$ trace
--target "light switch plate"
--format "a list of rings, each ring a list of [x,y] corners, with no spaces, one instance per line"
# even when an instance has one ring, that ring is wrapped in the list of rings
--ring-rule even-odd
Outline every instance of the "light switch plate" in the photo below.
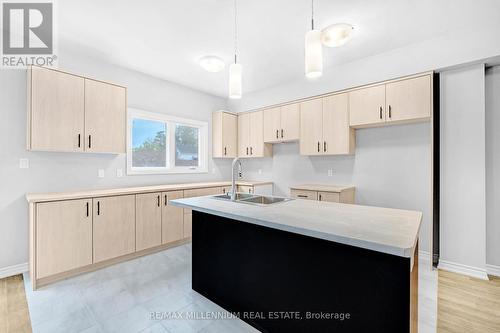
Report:
[[[29,167],[29,159],[23,158],[22,157],[19,161],[19,167],[22,169],[28,169]]]
[[[105,174],[104,169],[98,169],[98,177],[100,178],[104,178],[105,176]]]
[[[120,178],[123,177],[123,170],[121,169],[116,169],[116,177]]]

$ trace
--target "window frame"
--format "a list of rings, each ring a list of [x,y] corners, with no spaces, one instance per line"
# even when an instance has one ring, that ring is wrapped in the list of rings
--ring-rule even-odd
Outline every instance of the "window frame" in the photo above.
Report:
[[[126,152],[127,156],[127,175],[147,175],[170,174],[183,174],[208,173],[208,122],[201,121],[167,115],[167,114],[152,112],[132,108],[128,108],[127,117],[127,148]],[[133,167],[132,162],[133,155],[132,142],[133,119],[139,119],[163,122],[166,126],[166,144],[167,150],[166,163],[166,167]],[[175,166],[175,156],[176,152],[175,141],[175,130],[176,124],[198,128],[199,132],[198,137],[198,167],[188,166]]]

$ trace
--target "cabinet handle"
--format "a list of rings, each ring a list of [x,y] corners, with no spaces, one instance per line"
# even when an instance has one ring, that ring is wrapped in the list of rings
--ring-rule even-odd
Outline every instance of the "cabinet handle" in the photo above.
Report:
[[[88,148],[91,148],[91,135],[89,135],[88,138]]]
[[[392,108],[390,104],[389,106],[389,118],[393,117],[392,116]]]
[[[97,204],[97,215],[100,215],[100,201],[98,201]]]
[[[322,196],[323,195],[319,194],[319,201],[322,201]]]
[[[324,141],[324,152],[328,151],[327,150],[326,141]]]
[[[224,147],[224,155],[227,155],[227,147]]]
[[[297,195],[297,197],[302,198],[308,198],[308,196],[306,195]]]
[[[86,205],[86,217],[89,217],[89,203],[87,200]]]
[[[253,147],[250,147],[250,155],[253,155]]]
[[[249,149],[250,148],[246,147],[246,155],[249,155]]]
[[[380,108],[379,115],[380,119],[382,119],[382,112],[383,110],[381,106]]]
[[[167,201],[168,203],[167,199],[167,195],[164,195],[164,205],[167,206]]]
[[[78,134],[78,148],[82,147],[81,146],[81,134]]]
[[[318,140],[317,151],[320,152],[320,143]]]
[[[281,129],[281,130],[281,138],[285,137],[284,136],[283,132],[284,133],[283,129]]]
[[[157,198],[157,206],[160,207],[160,195],[158,195]]]
[[[276,137],[278,140],[279,136],[279,131],[277,128],[276,133]]]

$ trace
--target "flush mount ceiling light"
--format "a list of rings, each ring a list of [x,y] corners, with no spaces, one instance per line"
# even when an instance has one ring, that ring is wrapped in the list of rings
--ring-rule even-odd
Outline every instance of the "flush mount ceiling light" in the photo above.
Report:
[[[214,73],[222,71],[225,67],[225,65],[224,61],[220,58],[216,56],[210,56],[212,55],[208,56],[205,56],[199,59],[199,65],[205,70],[209,72],[213,72]]]
[[[354,29],[352,25],[345,23],[338,23],[329,26],[322,30],[321,35],[321,41],[323,45],[330,47],[337,47],[341,46],[345,44],[352,38],[353,30]]]
[[[242,96],[242,66],[237,61],[237,7],[236,0],[234,0],[234,63],[229,66],[229,99],[240,99]]]
[[[321,32],[322,31],[314,29],[314,0],[311,0],[311,30],[306,33],[305,38],[305,73],[306,77],[311,78],[316,78],[321,76],[323,68],[322,55]]]

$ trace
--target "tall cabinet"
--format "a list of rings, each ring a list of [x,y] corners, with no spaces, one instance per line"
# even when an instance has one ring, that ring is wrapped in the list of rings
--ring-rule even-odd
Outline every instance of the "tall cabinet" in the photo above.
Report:
[[[126,153],[126,88],[115,84],[107,83],[60,71],[36,66],[32,66],[28,69],[27,88],[27,149],[37,151],[80,152],[103,153]]]

